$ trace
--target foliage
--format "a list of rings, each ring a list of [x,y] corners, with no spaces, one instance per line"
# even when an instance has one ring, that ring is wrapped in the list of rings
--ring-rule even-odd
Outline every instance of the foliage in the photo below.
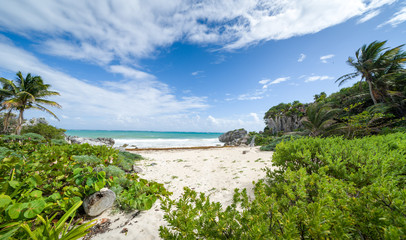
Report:
[[[276,137],[271,140],[268,144],[261,147],[260,150],[265,151],[274,151],[277,145],[283,141],[292,141],[296,139],[301,138],[301,136],[299,135],[284,135],[280,137]]]
[[[186,188],[182,197],[178,200],[165,199],[161,207],[165,212],[164,217],[170,225],[160,227],[160,236],[164,239],[361,239],[406,239],[406,193],[404,188],[406,181],[406,133],[397,133],[383,136],[374,136],[361,139],[346,140],[340,137],[326,138],[302,138],[295,141],[283,142],[278,145],[273,156],[274,171],[267,170],[267,180],[256,183],[254,200],[250,202],[245,190],[241,191],[236,190],[232,204],[225,209],[219,203],[211,202],[208,196]]]
[[[8,80],[4,78],[0,78],[0,81],[3,85],[3,89],[6,88],[7,90],[7,99],[2,103],[7,109],[11,110],[15,109],[15,110],[19,111],[19,115],[17,123],[16,132],[17,135],[20,135],[22,126],[24,120],[23,116],[25,109],[36,109],[47,112],[57,119],[58,119],[56,115],[44,106],[45,105],[57,107],[61,107],[58,103],[46,99],[46,97],[59,95],[59,93],[54,91],[48,91],[51,85],[45,84],[40,76],[31,76],[31,74],[27,74],[25,78],[23,76],[21,72],[18,72],[15,81]],[[5,93],[2,90],[1,93]]]
[[[304,127],[310,131],[310,136],[326,135],[335,130],[338,125],[334,119],[340,111],[340,109],[332,109],[329,105],[320,103],[313,103],[307,107],[306,112],[306,116],[302,120]]]
[[[368,45],[364,45],[355,52],[355,58],[349,57],[347,63],[355,69],[354,72],[342,76],[336,80],[340,85],[345,82],[356,77],[361,76],[361,81],[367,82],[369,89],[370,96],[374,104],[381,102],[385,102],[385,97],[388,95],[390,87],[387,83],[387,79],[399,74],[402,73],[402,65],[406,60],[406,52],[402,51],[403,45],[390,49],[384,47],[386,41],[378,42],[380,41],[374,41]]]
[[[25,223],[20,225],[27,233],[31,239],[36,240],[40,239],[55,240],[71,240],[78,239],[85,236],[90,228],[94,226],[93,221],[90,221],[79,226],[76,224],[71,227],[72,222],[74,218],[75,212],[82,204],[82,200],[70,208],[59,220],[59,221],[53,224],[53,220],[58,214],[54,214],[49,220],[47,216],[45,220],[41,215],[37,215],[37,219],[43,224],[39,226],[35,226],[35,230],[31,232],[31,227]],[[66,222],[69,218],[72,217],[68,225]]]
[[[298,101],[293,101],[295,102],[284,104],[286,103],[281,103],[269,109],[265,114],[264,119],[273,118],[276,116],[282,116],[280,115],[288,116],[297,115],[300,117],[304,115],[305,105],[301,103]]]
[[[27,133],[36,133],[41,135],[47,139],[47,140],[56,139],[63,139],[65,138],[64,133],[67,130],[54,127],[54,126],[43,123],[37,123],[39,124],[29,126],[25,126],[23,127],[21,132],[22,134]]]
[[[0,154],[5,157],[0,160],[0,224],[21,223],[34,224],[37,214],[45,219],[52,214],[56,213],[60,216],[85,197],[105,187],[113,189],[121,189],[117,197],[117,206],[124,210],[137,209],[149,209],[159,196],[169,194],[160,184],[141,179],[134,173],[120,167],[124,163],[128,164],[140,156],[120,154],[118,150],[105,146],[91,146],[87,144],[61,145],[50,144],[43,139],[39,141],[33,136],[41,136],[36,134],[31,134],[4,136],[0,139]],[[20,229],[13,233],[16,239],[25,239],[27,233]],[[130,160],[125,156],[131,156]]]

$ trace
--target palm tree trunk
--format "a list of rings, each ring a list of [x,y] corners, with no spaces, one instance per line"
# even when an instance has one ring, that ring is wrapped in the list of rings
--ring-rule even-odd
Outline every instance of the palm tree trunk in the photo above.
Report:
[[[23,121],[23,116],[24,108],[21,108],[20,111],[17,124],[16,130],[16,134],[19,135],[21,134],[21,132]]]
[[[8,132],[9,119],[10,119],[12,109],[10,109],[7,114],[5,114],[3,122],[3,132],[6,133]]]
[[[371,99],[372,99],[375,106],[377,103],[377,101],[374,96],[372,86],[372,82],[368,80],[366,82],[368,83],[370,95],[371,95]]]

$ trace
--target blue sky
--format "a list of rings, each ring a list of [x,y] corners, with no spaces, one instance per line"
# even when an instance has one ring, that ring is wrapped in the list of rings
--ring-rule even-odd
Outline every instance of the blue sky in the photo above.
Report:
[[[39,75],[62,95],[53,99],[62,105],[63,109],[53,109],[61,121],[55,120],[41,112],[27,111],[25,118],[46,117],[53,125],[69,129],[188,131],[225,131],[243,127],[249,130],[261,130],[265,127],[262,115],[271,107],[282,102],[311,102],[314,95],[324,91],[329,94],[340,90],[334,80],[352,70],[345,62],[358,48],[375,40],[388,40],[387,47],[393,47],[406,43],[406,2],[393,0],[281,0],[175,1],[67,1],[16,1],[3,1],[0,10],[0,76],[13,80],[17,71]]]

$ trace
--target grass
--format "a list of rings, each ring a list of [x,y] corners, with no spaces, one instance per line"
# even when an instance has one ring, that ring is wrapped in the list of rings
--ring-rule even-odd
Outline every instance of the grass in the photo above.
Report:
[[[173,176],[170,178],[175,179],[180,178],[177,176]]]

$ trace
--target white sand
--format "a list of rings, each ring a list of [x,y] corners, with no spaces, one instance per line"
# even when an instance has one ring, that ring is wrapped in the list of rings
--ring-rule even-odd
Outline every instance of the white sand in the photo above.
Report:
[[[172,199],[179,198],[183,192],[183,188],[186,186],[199,192],[203,192],[210,195],[211,200],[221,202],[223,206],[231,205],[234,188],[247,188],[248,193],[252,196],[252,182],[265,177],[264,167],[271,167],[271,162],[272,152],[261,152],[258,147],[236,147],[229,148],[190,150],[141,151],[137,153],[142,155],[147,160],[143,160],[138,164],[144,171],[138,175],[143,178],[156,181],[164,184],[169,191],[173,192]],[[150,210],[141,212],[138,216],[134,217],[130,215],[118,214],[113,215],[109,212],[104,213],[97,219],[109,218],[112,222],[110,228],[114,230],[96,236],[92,239],[137,239],[142,240],[155,239],[159,239],[159,226],[168,224],[163,219],[164,212],[160,209],[160,203],[158,200]],[[125,228],[128,230],[127,234],[119,233]]]

